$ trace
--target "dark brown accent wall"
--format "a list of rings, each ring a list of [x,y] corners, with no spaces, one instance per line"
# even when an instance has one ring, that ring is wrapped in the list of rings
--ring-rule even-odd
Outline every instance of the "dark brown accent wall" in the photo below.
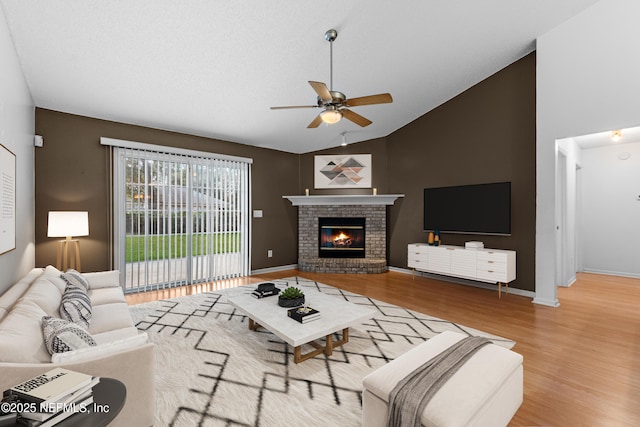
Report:
[[[482,240],[486,247],[516,250],[517,254],[517,279],[509,286],[530,291],[535,291],[535,123],[535,53],[531,53],[409,124],[384,138],[303,155],[301,161],[301,183],[304,188],[313,188],[312,164],[314,154],[345,153],[373,153],[373,185],[381,193],[406,194],[389,208],[388,231],[390,236],[388,249],[389,265],[407,269],[407,243],[426,242],[426,234],[423,230],[423,188],[431,187],[512,181],[512,236],[442,234],[443,244],[461,245],[470,240]],[[357,190],[364,193],[372,190]]]
[[[444,244],[463,245],[466,240],[482,240],[486,247],[517,250],[517,280],[509,286],[531,291],[535,290],[535,55],[533,52],[409,124],[386,137],[312,153],[298,155],[222,141],[72,115],[41,109],[36,110],[36,133],[44,136],[44,147],[36,149],[36,265],[41,266],[55,262],[55,239],[46,238],[46,218],[48,210],[89,210],[90,236],[82,239],[83,268],[86,272],[109,268],[107,170],[107,149],[98,143],[101,136],[253,158],[252,177],[253,209],[262,209],[265,217],[252,219],[253,231],[252,270],[297,263],[297,211],[283,195],[303,194],[308,187],[312,194],[369,194],[372,189],[317,190],[312,187],[314,154],[372,154],[373,186],[381,193],[406,194],[388,209],[388,231],[390,236],[387,251],[390,266],[407,268],[407,243],[427,241],[423,229],[423,189],[428,187],[512,181],[512,236],[494,236],[442,234]],[[267,249],[273,249],[274,258],[267,258]]]
[[[283,194],[296,194],[299,190],[298,176],[299,164],[299,155],[240,144],[62,113],[38,108],[36,112],[36,133],[44,137],[44,146],[35,151],[36,267],[56,263],[56,240],[46,236],[48,210],[89,210],[90,236],[80,238],[83,271],[98,271],[110,268],[109,218],[108,214],[109,200],[108,148],[100,144],[100,136],[160,145],[252,158],[252,207],[263,211],[263,218],[252,218],[252,269],[257,269],[297,263],[297,212],[288,200],[282,199]],[[267,258],[267,249],[273,249],[273,258]]]

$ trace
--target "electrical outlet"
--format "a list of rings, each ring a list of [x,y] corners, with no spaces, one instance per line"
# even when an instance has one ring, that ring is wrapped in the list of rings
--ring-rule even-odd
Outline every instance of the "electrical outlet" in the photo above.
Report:
[[[273,252],[272,250],[268,250],[268,256],[269,258],[273,257]]]

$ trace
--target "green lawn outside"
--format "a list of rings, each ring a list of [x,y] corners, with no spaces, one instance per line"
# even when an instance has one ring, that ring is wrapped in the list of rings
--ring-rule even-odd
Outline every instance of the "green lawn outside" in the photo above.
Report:
[[[165,259],[169,258],[169,253],[174,258],[178,258],[185,257],[187,253],[187,235],[182,234],[169,236],[163,235],[137,236],[126,236],[126,263],[142,261]],[[208,234],[198,234],[192,236],[192,244],[193,256],[199,256],[209,254],[214,254],[238,252],[240,248],[241,233],[220,233],[212,235]],[[145,243],[147,256],[144,258],[145,250]],[[213,237],[212,242],[208,240]]]

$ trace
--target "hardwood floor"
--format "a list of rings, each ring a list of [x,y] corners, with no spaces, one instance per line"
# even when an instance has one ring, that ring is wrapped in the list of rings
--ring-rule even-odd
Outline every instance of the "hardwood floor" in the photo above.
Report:
[[[640,279],[581,273],[571,288],[559,288],[558,295],[561,305],[555,308],[533,304],[530,298],[510,294],[498,299],[497,292],[471,287],[395,272],[373,275],[317,274],[290,270],[168,291],[154,295],[150,293],[127,296],[129,304],[135,303],[297,275],[395,304],[515,340],[517,345],[512,349],[524,356],[524,402],[512,421],[512,426],[640,426]]]

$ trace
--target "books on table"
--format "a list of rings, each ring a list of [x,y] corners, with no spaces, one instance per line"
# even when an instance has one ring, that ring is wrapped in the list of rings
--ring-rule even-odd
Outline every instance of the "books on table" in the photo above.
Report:
[[[93,399],[93,395],[89,394],[89,395],[78,401],[64,407],[64,409],[56,413],[52,413],[48,414],[48,417],[43,420],[35,420],[24,416],[24,414],[20,414],[18,421],[19,423],[28,427],[52,427],[69,417],[79,412],[86,412],[90,411],[91,406],[94,401]]]
[[[255,290],[251,292],[252,296],[259,299],[262,298],[279,294],[279,289],[275,289],[277,290],[263,291]]]
[[[258,299],[279,294],[280,289],[276,287],[274,283],[262,283],[250,294],[254,297]]]
[[[69,370],[62,368],[56,368],[43,374],[10,388],[9,392],[14,395],[25,401],[32,402],[39,404],[49,402],[55,402],[73,392],[88,385],[93,381],[93,377],[90,375]]]
[[[320,312],[317,310],[307,306],[302,306],[300,307],[292,308],[287,311],[288,316],[297,321],[301,323],[306,323],[320,318]]]
[[[87,406],[93,403],[93,387],[100,382],[100,378],[62,368],[55,368],[45,373],[5,390],[3,394],[3,401],[12,402],[17,409],[19,422],[30,427],[45,427],[53,425],[78,412],[85,412],[89,410]]]

